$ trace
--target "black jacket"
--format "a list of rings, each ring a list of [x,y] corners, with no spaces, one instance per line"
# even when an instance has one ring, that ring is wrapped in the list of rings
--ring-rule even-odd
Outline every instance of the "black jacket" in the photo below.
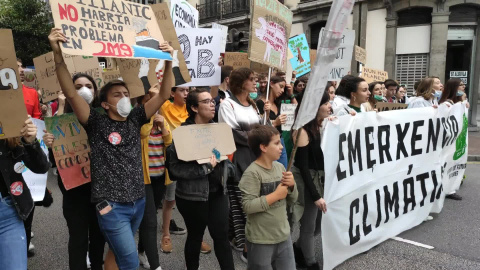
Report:
[[[0,140],[0,168],[2,176],[11,198],[20,217],[24,220],[28,217],[34,206],[34,203],[29,189],[24,180],[21,172],[19,173],[15,172],[14,168],[15,164],[23,162],[25,166],[35,173],[40,174],[46,173],[50,169],[50,164],[38,141],[36,140],[31,144],[25,144],[15,147],[13,150],[8,147],[6,140]],[[12,187],[16,187],[14,195],[12,193]]]
[[[172,181],[176,181],[176,196],[186,200],[197,201],[208,201],[210,190],[210,181],[214,181],[222,185],[223,193],[226,194],[226,184],[228,177],[232,178],[234,175],[234,169],[233,165],[229,160],[225,160],[219,163],[213,168],[210,163],[200,164],[195,161],[186,162],[178,159],[175,146],[175,141],[167,149],[166,165],[170,177]],[[195,124],[193,119],[188,118],[181,126]]]

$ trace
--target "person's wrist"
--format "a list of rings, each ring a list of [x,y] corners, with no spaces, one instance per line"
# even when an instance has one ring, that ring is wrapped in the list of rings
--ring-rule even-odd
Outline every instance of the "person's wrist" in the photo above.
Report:
[[[36,137],[31,138],[31,139],[27,137],[21,137],[21,143],[24,145],[31,145],[35,143],[37,139],[36,138]]]

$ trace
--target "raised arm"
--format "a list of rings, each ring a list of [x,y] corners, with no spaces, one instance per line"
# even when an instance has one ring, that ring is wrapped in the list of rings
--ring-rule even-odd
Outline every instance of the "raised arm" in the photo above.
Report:
[[[82,97],[78,95],[70,74],[66,65],[64,61],[60,46],[60,42],[68,42],[67,39],[60,29],[56,28],[53,28],[48,38],[53,51],[56,68],[57,77],[64,95],[68,101],[78,119],[81,124],[86,124],[88,120],[90,113],[90,108],[88,104]]]

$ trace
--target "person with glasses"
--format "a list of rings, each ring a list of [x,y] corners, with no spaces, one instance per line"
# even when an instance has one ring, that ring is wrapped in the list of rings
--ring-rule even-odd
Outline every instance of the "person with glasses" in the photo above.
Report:
[[[401,103],[405,104],[406,102],[407,97],[407,93],[406,86],[404,85],[399,85],[395,94],[395,102],[397,103]]]
[[[186,162],[178,159],[174,141],[167,151],[167,166],[170,174],[177,183],[175,195],[178,209],[184,220],[188,231],[184,251],[187,270],[195,270],[199,268],[199,256],[204,232],[207,225],[214,244],[215,255],[222,270],[234,270],[233,258],[228,237],[228,200],[226,187],[223,181],[224,172],[230,167],[231,174],[234,170],[229,160],[220,161],[212,154],[209,163],[199,164],[195,161]],[[214,123],[212,119],[215,114],[215,101],[207,90],[199,89],[189,92],[186,101],[186,108],[189,116],[181,126]]]

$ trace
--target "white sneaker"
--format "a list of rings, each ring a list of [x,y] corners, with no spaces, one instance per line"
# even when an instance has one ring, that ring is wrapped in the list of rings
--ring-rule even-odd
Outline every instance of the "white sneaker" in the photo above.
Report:
[[[87,268],[87,269],[91,269],[91,263],[89,257],[89,253],[87,252],[86,260]]]
[[[35,247],[31,241],[28,248],[29,252],[30,251],[35,249]]]
[[[162,268],[160,266],[156,269],[154,270],[162,270]]]
[[[433,220],[433,217],[429,215],[430,216],[426,216],[428,217],[423,221],[428,221]]]
[[[35,232],[31,231],[31,238],[34,238],[34,233]]]
[[[149,269],[150,269],[150,264],[149,266],[148,260],[144,252],[138,254],[140,263],[140,266],[141,264],[144,268]],[[161,268],[159,269],[161,270]]]

